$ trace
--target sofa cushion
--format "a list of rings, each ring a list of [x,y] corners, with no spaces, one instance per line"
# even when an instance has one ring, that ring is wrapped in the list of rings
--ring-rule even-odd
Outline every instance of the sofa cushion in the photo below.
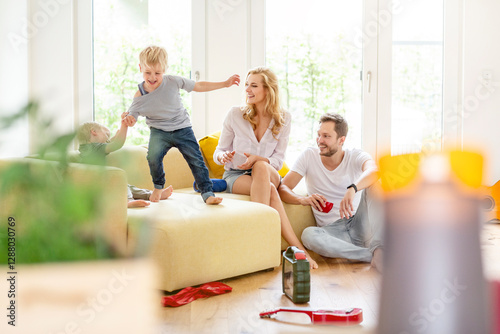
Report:
[[[146,208],[128,209],[129,235],[129,245],[131,253],[149,253],[158,265],[161,274],[158,288],[169,291],[279,266],[280,262],[280,223],[278,211],[262,204],[225,198],[222,205],[206,205],[199,195],[194,196],[175,191],[169,199],[155,203]]]
[[[218,131],[203,138],[199,140],[199,143],[201,151],[206,163],[209,170],[212,178],[217,178],[222,179],[224,171],[224,166],[216,164],[213,159],[213,155],[218,144],[219,139],[222,131]]]
[[[109,154],[107,158],[107,162],[108,166],[114,166],[125,170],[127,174],[129,184],[145,189],[153,190],[153,185],[147,158],[147,148],[143,146],[124,146],[123,148]],[[186,161],[177,148],[173,147],[168,152],[163,160],[166,182],[165,186],[172,185],[174,189],[184,188],[188,187],[192,188],[194,178]]]
[[[289,171],[290,170],[286,163],[287,162],[283,162],[282,168],[278,171],[278,172],[281,177],[285,177],[286,175]]]
[[[304,229],[310,226],[316,226],[311,206],[306,206],[290,204],[283,202],[284,208],[292,226],[292,228],[299,239],[301,236]],[[226,192],[217,193],[217,196],[224,198],[222,204],[232,203],[232,200],[246,201],[250,202],[250,196],[248,195],[235,194]],[[191,188],[183,188],[181,189],[176,189],[174,193],[180,193],[200,196]],[[290,245],[281,237],[281,250],[284,250]],[[225,200],[229,198],[229,202]]]

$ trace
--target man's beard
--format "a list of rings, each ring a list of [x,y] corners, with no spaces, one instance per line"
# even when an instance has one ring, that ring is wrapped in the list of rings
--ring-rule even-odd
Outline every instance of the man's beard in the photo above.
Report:
[[[330,157],[334,155],[336,152],[337,154],[338,149],[336,148],[329,148],[329,150],[328,151],[324,153],[320,153],[321,156]]]

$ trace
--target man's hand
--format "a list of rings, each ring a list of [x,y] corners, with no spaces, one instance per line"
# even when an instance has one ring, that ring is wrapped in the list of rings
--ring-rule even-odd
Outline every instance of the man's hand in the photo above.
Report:
[[[352,187],[347,190],[347,191],[345,195],[340,204],[339,212],[341,218],[349,218],[353,216],[354,207],[353,206],[353,200],[355,195],[355,191]]]
[[[240,80],[240,79],[239,75],[236,74],[228,78],[225,82],[225,87],[232,87],[230,86],[235,85],[239,86]]]
[[[324,206],[327,200],[326,199],[323,195],[317,194],[312,194],[312,195],[305,197],[300,198],[299,201],[301,205],[306,206],[308,205],[314,208],[319,211],[323,211],[322,206]]]

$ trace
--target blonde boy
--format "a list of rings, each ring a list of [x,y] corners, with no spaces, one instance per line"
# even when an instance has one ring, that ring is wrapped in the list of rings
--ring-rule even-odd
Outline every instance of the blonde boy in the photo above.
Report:
[[[162,190],[165,184],[165,175],[163,167],[163,158],[171,147],[177,147],[189,165],[203,199],[208,204],[219,204],[223,199],[219,197],[215,197],[208,171],[201,154],[198,143],[194,135],[188,113],[182,104],[179,90],[183,89],[187,91],[205,92],[231,86],[234,84],[239,85],[240,79],[238,75],[234,75],[222,82],[197,82],[183,77],[164,74],[168,66],[167,60],[168,56],[164,48],[156,46],[149,46],[142,51],[139,57],[140,61],[139,68],[143,75],[144,81],[138,85],[139,88],[128,111],[127,119],[135,121],[140,116],[144,116],[151,131],[147,157],[154,186],[150,201],[157,202],[160,198]]]

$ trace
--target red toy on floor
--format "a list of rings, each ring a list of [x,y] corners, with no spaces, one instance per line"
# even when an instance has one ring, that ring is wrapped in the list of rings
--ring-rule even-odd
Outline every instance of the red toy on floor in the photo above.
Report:
[[[225,284],[217,282],[210,282],[202,285],[198,287],[188,287],[183,289],[175,295],[169,296],[163,296],[162,301],[163,306],[176,307],[184,305],[189,303],[197,299],[202,298],[206,298],[212,296],[224,294],[232,291],[231,287]]]
[[[283,307],[271,311],[263,312],[259,314],[261,318],[269,318],[279,312],[294,312],[303,313],[307,314],[310,318],[313,324],[322,324],[345,325],[355,325],[361,323],[363,319],[363,314],[362,309],[358,308],[353,308],[345,310],[315,310],[300,308],[291,308]]]

